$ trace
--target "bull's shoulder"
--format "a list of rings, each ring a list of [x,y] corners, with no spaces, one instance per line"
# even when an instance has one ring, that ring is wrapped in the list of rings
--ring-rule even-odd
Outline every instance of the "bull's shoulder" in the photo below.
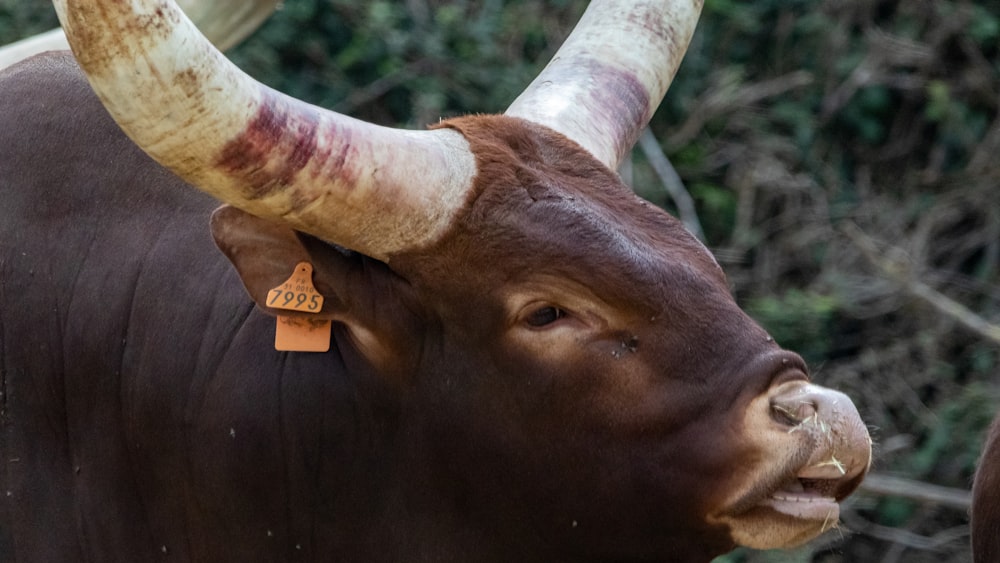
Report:
[[[6,84],[10,82],[9,77],[16,76],[16,81],[30,81],[32,76],[49,77],[53,78],[55,83],[64,83],[63,79],[58,77],[74,75],[80,80],[86,81],[70,51],[48,51],[26,58],[19,62],[0,70],[0,83]],[[4,101],[9,103],[10,99]]]
[[[15,156],[35,155],[41,158],[53,158],[65,148],[96,138],[105,137],[113,124],[86,80],[71,53],[67,51],[55,51],[33,56],[0,72],[0,138],[19,141],[12,146],[5,144],[0,154],[8,168],[19,161],[13,160]],[[46,144],[37,145],[39,141]]]
[[[142,152],[121,131],[101,104],[71,54],[65,51],[46,53],[32,57],[0,72],[0,190],[0,212],[15,215],[31,215],[36,225],[53,216],[60,221],[68,215],[84,214],[92,217],[95,209],[114,210],[127,215],[140,210],[148,214],[157,213],[158,204],[173,209],[188,207],[209,210],[213,205],[210,199],[193,190]]]

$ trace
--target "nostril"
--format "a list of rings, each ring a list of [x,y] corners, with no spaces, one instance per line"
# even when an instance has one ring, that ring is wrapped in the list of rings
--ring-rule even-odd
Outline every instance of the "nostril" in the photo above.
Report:
[[[807,420],[815,416],[819,407],[814,401],[804,398],[800,400],[771,401],[771,406],[772,412],[780,422],[786,423],[790,425],[798,425]]]

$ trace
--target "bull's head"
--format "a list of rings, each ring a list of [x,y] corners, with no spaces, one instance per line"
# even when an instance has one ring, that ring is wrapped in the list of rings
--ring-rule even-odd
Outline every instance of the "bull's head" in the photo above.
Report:
[[[410,480],[456,512],[481,542],[524,542],[560,561],[575,553],[617,560],[654,557],[685,561],[723,552],[735,543],[764,548],[796,545],[837,524],[839,502],[859,484],[871,461],[869,436],[847,396],[810,384],[801,358],[782,349],[734,303],[721,269],[707,250],[672,217],[635,196],[613,172],[660,101],[691,37],[700,0],[595,1],[553,61],[503,116],[459,118],[418,133],[362,123],[273,92],[242,74],[196,33],[173,4],[157,1],[56,0],[63,26],[96,91],[124,130],[154,158],[199,188],[230,204],[213,217],[213,232],[259,305],[303,258],[315,264],[316,285],[327,298],[321,316],[336,320],[339,352],[348,364],[380,381],[394,396],[400,455],[427,460]]]

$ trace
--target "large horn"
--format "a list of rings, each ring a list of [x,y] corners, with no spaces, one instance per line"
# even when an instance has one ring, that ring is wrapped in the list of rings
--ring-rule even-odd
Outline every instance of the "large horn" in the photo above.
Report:
[[[221,50],[225,51],[239,43],[259,27],[273,12],[279,0],[218,0],[212,1],[178,0],[179,5],[206,37]],[[58,28],[0,47],[0,70],[30,56],[47,51],[70,49],[63,30]]]
[[[75,55],[101,99],[120,126],[148,154],[192,184],[226,202],[257,216],[279,220],[297,229],[384,260],[399,251],[431,242],[442,234],[465,201],[475,172],[475,161],[463,136],[449,129],[410,132],[379,127],[301,102],[265,87],[240,71],[205,40],[172,1],[142,0],[54,0],[55,7]]]
[[[508,109],[506,113],[551,127],[574,140],[614,170],[636,141],[662,99],[677,69],[691,39],[703,4],[702,0],[593,0],[569,37],[548,65]]]

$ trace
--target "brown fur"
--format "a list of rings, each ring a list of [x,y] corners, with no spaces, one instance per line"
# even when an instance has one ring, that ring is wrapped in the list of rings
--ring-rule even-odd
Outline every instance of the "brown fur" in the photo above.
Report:
[[[973,503],[971,511],[971,526],[973,557],[975,563],[994,563],[1000,560],[1000,418],[998,418],[990,428],[979,463],[973,487]]]
[[[753,472],[775,454],[755,448],[744,425],[747,406],[757,399],[770,430],[787,437],[789,429],[766,413],[767,391],[779,383],[807,378],[800,357],[779,348],[734,302],[718,264],[677,220],[633,195],[615,175],[553,131],[512,118],[482,115],[445,122],[469,139],[480,166],[475,191],[447,234],[433,244],[380,262],[228,208],[215,213],[212,229],[220,254],[205,229],[214,203],[146,158],[111,122],[67,54],[30,60],[0,82],[0,380],[3,400],[0,468],[0,561],[148,561],[158,559],[249,562],[278,560],[543,562],[706,561],[734,546],[727,526],[709,521],[747,483],[781,484],[811,455],[805,448],[764,476]],[[263,300],[303,257],[315,264],[315,284],[327,300],[322,315],[335,320],[332,350],[323,354],[288,354],[273,351],[273,319]],[[857,485],[858,473],[829,488],[840,499]],[[557,310],[564,315],[542,323],[535,314]],[[745,500],[752,507],[767,490]]]

